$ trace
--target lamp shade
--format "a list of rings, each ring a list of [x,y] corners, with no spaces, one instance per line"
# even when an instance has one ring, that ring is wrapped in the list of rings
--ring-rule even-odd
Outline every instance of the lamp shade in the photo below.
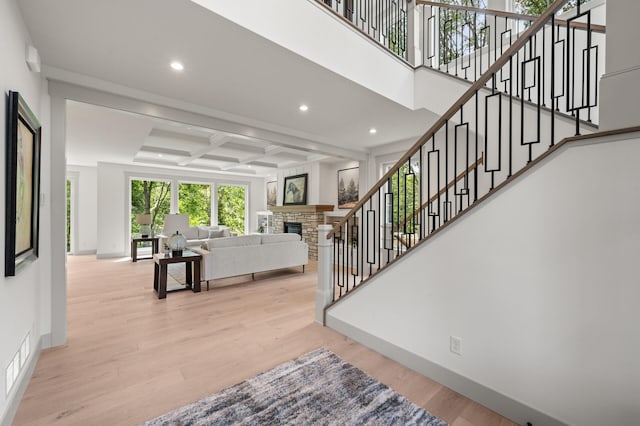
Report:
[[[136,223],[142,225],[150,225],[151,223],[151,215],[149,214],[136,214]]]

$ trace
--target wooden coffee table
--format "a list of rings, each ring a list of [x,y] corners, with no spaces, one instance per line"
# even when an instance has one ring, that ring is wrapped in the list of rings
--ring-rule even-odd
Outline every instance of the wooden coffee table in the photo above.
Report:
[[[166,299],[167,289],[167,265],[173,263],[179,263],[184,262],[186,265],[186,284],[185,288],[175,289],[169,290],[169,292],[190,289],[194,292],[201,292],[200,277],[202,255],[192,252],[188,250],[184,250],[181,256],[174,256],[161,253],[153,255],[154,263],[154,289],[157,293],[159,299]]]

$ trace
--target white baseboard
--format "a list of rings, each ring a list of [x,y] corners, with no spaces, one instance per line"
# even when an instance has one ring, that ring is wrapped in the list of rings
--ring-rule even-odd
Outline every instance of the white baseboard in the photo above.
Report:
[[[97,252],[98,251],[94,249],[92,250],[87,250],[77,251],[73,253],[68,253],[71,255],[77,256],[84,255],[95,255]]]
[[[43,340],[47,336],[49,341],[52,339],[50,335],[41,336],[29,359],[27,367],[18,379],[15,387],[8,397],[6,409],[0,418],[0,426],[11,426],[25,392],[27,388],[36,366],[39,359],[42,348]]]
[[[96,258],[99,259],[119,258],[125,257],[129,257],[129,254],[125,253],[99,253],[101,254],[96,254]]]
[[[529,422],[534,425],[557,426],[566,426],[566,424],[548,415],[472,380],[382,339],[340,320],[327,315],[326,320],[326,325],[331,328],[393,360],[457,392],[521,425],[525,425]]]

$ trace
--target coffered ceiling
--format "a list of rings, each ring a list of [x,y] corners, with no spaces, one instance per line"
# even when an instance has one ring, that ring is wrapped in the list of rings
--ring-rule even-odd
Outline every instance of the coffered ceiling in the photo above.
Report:
[[[67,162],[74,165],[96,165],[98,161],[123,164],[139,164],[204,171],[213,171],[237,174],[265,176],[280,168],[290,168],[313,161],[333,161],[339,158],[305,149],[297,149],[241,135],[228,133],[202,127],[190,126],[184,124],[67,100]]]

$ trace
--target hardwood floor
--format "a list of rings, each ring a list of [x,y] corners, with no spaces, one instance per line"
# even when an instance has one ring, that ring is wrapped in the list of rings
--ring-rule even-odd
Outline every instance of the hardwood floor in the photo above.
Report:
[[[137,424],[215,392],[300,355],[323,346],[454,426],[485,425],[510,425],[514,423],[446,388],[314,322],[316,264],[310,264],[304,274],[298,269],[256,274],[256,282],[247,276],[215,281],[224,284],[233,282],[238,284],[199,293],[185,292],[171,293],[163,300],[157,299],[153,290],[153,264],[149,260],[132,263],[128,259],[96,260],[94,256],[69,256],[68,261],[68,343],[64,346],[43,351],[14,421],[15,425],[53,424],[86,425],[124,425]]]

